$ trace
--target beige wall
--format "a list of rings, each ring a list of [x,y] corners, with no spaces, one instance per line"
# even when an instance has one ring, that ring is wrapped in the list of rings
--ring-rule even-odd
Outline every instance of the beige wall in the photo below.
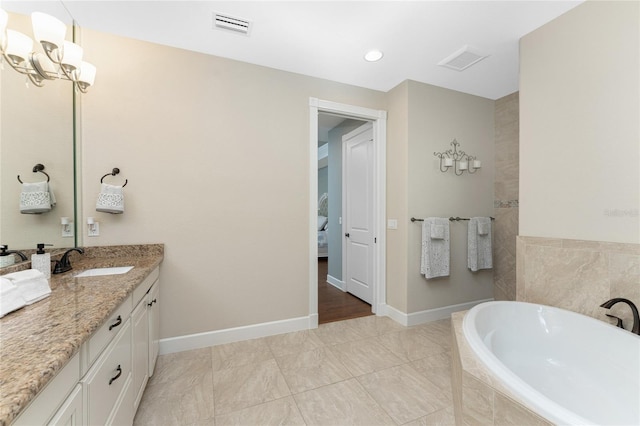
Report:
[[[407,237],[409,228],[412,224],[407,220],[409,216],[408,209],[408,140],[409,136],[408,117],[409,101],[408,103],[409,82],[405,81],[387,93],[389,110],[387,128],[387,202],[386,213],[388,219],[397,219],[399,228],[395,230],[387,230],[387,267],[386,271],[387,295],[387,304],[402,312],[407,313],[407,262],[408,252]]]
[[[517,250],[517,299],[561,307],[608,321],[599,305],[611,297],[626,297],[640,304],[640,219],[638,215],[640,182],[639,84],[640,66],[640,4],[636,2],[586,2],[523,38],[521,42],[520,139],[520,233]],[[627,329],[631,324],[631,314],[627,306],[615,306],[614,314],[626,319]]]
[[[409,222],[409,217],[491,216],[493,212],[494,150],[494,101],[426,84],[409,81],[409,129],[407,183],[408,189],[408,216],[401,217],[400,221],[408,227],[408,276],[407,304],[409,313],[484,299],[493,297],[493,272],[489,270],[472,273],[467,267],[467,222],[450,222],[451,248],[451,277],[427,280],[420,274],[421,228],[419,224]],[[432,154],[450,149],[450,142],[455,138],[461,144],[460,149],[482,161],[482,168],[474,174],[465,173],[458,177],[451,171],[442,174],[439,169],[439,160]]]
[[[299,317],[308,316],[308,280],[309,96],[373,109],[387,109],[383,93],[220,58],[85,30],[82,43],[86,51],[101,52],[93,58],[99,72],[95,85],[83,99],[83,216],[94,216],[100,223],[100,238],[84,238],[85,245],[96,245],[165,242],[165,259],[162,269],[163,311],[161,321],[162,338]],[[122,173],[109,182],[130,181],[125,189],[126,209],[124,215],[111,215],[94,211],[101,176],[117,166]]]
[[[640,2],[610,2],[588,1],[522,38],[520,46],[520,108],[521,112],[520,153],[520,235],[629,243],[640,243],[640,124],[640,68],[639,64],[640,46]]]
[[[388,93],[389,110],[387,160],[387,217],[398,221],[398,230],[387,230],[387,303],[396,309],[408,314],[492,297],[492,271],[470,272],[466,266],[466,222],[452,222],[451,227],[451,277],[427,280],[420,274],[421,228],[419,224],[410,222],[410,216],[423,218],[429,216],[490,216],[493,211],[493,187],[494,101],[412,81],[406,81]],[[477,155],[483,162],[483,168],[473,175],[454,176],[452,172],[441,173],[434,151],[446,151],[453,138],[457,138],[466,152]]]
[[[387,160],[387,216],[398,220],[398,230],[387,231],[387,304],[405,314],[492,297],[492,271],[473,274],[466,269],[466,223],[453,223],[452,278],[429,283],[419,273],[419,226],[408,221],[411,215],[491,216],[493,203],[493,101],[411,81],[404,82],[387,94],[220,58],[85,30],[82,39],[86,50],[101,52],[94,61],[100,71],[95,86],[82,102],[83,171],[83,216],[93,216],[100,224],[101,237],[84,237],[84,245],[98,245],[164,242],[162,338],[308,316],[308,97],[388,111]],[[484,168],[471,177],[439,173],[433,152],[447,149],[455,136],[464,149],[482,159]],[[122,216],[95,212],[100,177],[115,167],[121,168],[121,175],[107,180],[112,183],[130,179],[125,191],[127,209]]]
[[[495,156],[494,209],[495,220],[494,227],[494,299],[499,300],[515,300],[516,294],[516,237],[518,233],[519,193],[519,94],[517,92],[496,100],[495,127]]]

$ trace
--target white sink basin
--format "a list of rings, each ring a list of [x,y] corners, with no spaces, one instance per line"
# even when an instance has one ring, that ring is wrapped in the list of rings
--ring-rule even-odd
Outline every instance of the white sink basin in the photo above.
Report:
[[[109,275],[115,275],[124,274],[133,269],[133,266],[124,266],[120,267],[115,267],[97,268],[86,270],[75,276],[78,277],[91,277]]]

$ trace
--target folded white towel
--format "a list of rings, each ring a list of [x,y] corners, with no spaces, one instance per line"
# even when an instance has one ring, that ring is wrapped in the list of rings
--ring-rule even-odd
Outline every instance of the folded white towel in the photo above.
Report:
[[[468,268],[474,272],[479,270],[492,268],[492,248],[491,219],[488,217],[475,217],[470,219],[468,227]]]
[[[428,218],[423,221],[422,230],[421,274],[424,274],[427,279],[438,277],[449,276],[450,260],[450,237],[449,222],[448,218]],[[443,231],[443,239],[432,239],[432,229],[437,226],[441,226]]]
[[[98,196],[98,199],[96,203],[96,211],[116,214],[120,214],[124,212],[124,198],[123,187],[102,183],[101,186],[101,191]]]
[[[27,306],[47,297],[51,294],[51,289],[48,281],[40,271],[33,269],[31,269],[4,275],[3,278],[10,281],[14,285],[16,286],[23,298]]]
[[[2,277],[10,280],[14,282],[18,282],[27,280],[43,278],[45,274],[36,269],[29,269],[7,274],[3,275]]]
[[[32,183],[23,183],[20,198],[20,212],[23,214],[38,214],[50,211],[56,204],[56,199],[51,187],[47,181]]]
[[[431,236],[430,234],[431,239],[437,239],[441,240],[444,239],[445,235],[445,227],[442,225],[438,225],[431,223],[430,228]]]
[[[17,286],[8,279],[0,276],[0,318],[11,312],[12,312],[25,306],[25,301]]]
[[[482,221],[478,221],[477,226],[478,231],[478,235],[484,236],[489,234],[491,230],[491,226],[490,222],[488,223]]]

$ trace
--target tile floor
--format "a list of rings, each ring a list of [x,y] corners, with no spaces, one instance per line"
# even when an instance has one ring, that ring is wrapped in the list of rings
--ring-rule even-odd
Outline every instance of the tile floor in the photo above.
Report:
[[[134,421],[135,425],[432,425],[454,425],[450,377],[450,320],[443,320],[413,327],[403,327],[387,317],[368,316],[361,318],[324,324],[317,329],[297,332],[161,356],[158,360],[154,376],[150,379]]]

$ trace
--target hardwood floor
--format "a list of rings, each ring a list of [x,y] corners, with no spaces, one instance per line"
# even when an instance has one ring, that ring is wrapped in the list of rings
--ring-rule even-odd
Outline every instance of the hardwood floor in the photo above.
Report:
[[[328,262],[326,258],[318,258],[318,304],[319,324],[355,318],[372,315],[371,309],[371,305],[354,296],[349,293],[342,291],[330,284],[326,282],[328,267]]]

